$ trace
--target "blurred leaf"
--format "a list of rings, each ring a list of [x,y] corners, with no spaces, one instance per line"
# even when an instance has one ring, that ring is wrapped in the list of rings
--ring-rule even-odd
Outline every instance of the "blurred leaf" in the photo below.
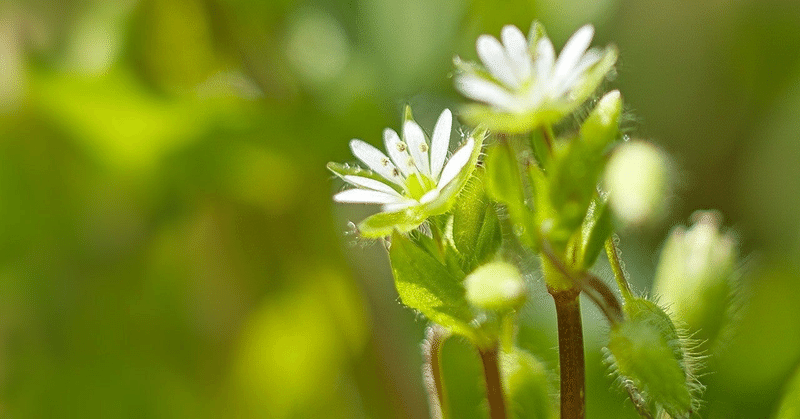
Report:
[[[503,379],[503,384],[510,404],[509,409],[515,418],[522,419],[554,419],[557,415],[551,397],[553,392],[549,382],[549,374],[542,362],[533,355],[519,348],[513,348],[511,352],[502,352],[500,356],[500,362]]]

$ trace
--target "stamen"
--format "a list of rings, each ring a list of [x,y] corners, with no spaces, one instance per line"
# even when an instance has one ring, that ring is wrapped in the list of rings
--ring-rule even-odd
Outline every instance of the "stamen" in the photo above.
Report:
[[[394,177],[399,177],[400,173],[398,169],[396,168],[395,167],[392,171],[393,178]]]
[[[384,167],[388,167],[390,164],[390,160],[388,158],[384,157],[381,159],[381,163]]]
[[[407,166],[412,168],[416,168],[413,158],[409,158],[407,161]]]
[[[407,148],[406,144],[403,142],[401,141],[397,143],[397,149],[401,152],[405,152]]]
[[[428,147],[426,143],[425,145],[424,143],[420,145],[420,151],[424,153],[426,153],[428,151]]]

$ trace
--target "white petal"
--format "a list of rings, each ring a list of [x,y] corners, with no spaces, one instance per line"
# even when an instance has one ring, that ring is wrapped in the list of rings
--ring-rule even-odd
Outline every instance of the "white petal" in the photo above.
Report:
[[[437,189],[440,190],[457,177],[457,176],[469,161],[475,145],[474,140],[470,137],[465,145],[454,153],[443,169],[440,180],[437,185]]]
[[[381,207],[383,212],[394,212],[402,210],[418,204],[418,202],[412,199],[408,199],[394,203],[385,204]]]
[[[437,189],[433,189],[422,196],[419,201],[421,204],[425,204],[430,202],[434,200],[439,197],[440,193],[441,192]]]
[[[553,79],[553,84],[558,85],[566,78],[576,65],[587,49],[592,39],[594,32],[593,26],[589,25],[585,25],[579,29],[572,35],[563,48],[555,64]]]
[[[524,35],[516,26],[511,25],[507,25],[502,28],[501,36],[507,55],[514,68],[517,78],[522,82],[528,79],[531,75],[532,64],[530,55],[528,51],[528,46],[527,41]]]
[[[456,78],[456,87],[464,95],[474,100],[483,102],[501,110],[512,111],[517,111],[520,107],[517,98],[504,88],[481,77],[471,74],[466,74]]]
[[[491,36],[487,35],[481,35],[476,42],[476,48],[479,57],[488,71],[500,82],[513,89],[519,88],[519,81],[512,70],[510,61],[507,56],[503,47],[498,40]]]
[[[379,181],[372,179],[360,176],[349,175],[345,175],[343,178],[345,181],[353,185],[373,190],[387,193],[398,197],[402,196],[398,192],[388,185]]]
[[[403,130],[403,135],[414,163],[421,173],[429,177],[431,176],[430,172],[429,151],[429,147],[425,139],[425,134],[416,122],[410,120],[405,122]]]
[[[393,130],[388,128],[383,131],[383,136],[386,149],[391,158],[404,177],[407,177],[416,170],[409,167],[408,164],[410,157],[408,153],[408,147],[406,143],[402,142],[398,134]]]
[[[430,157],[431,159],[431,174],[433,179],[437,179],[443,167],[449,147],[452,124],[452,114],[449,109],[445,109],[438,118],[432,136]]]
[[[364,163],[367,167],[389,180],[402,185],[403,181],[400,177],[399,172],[395,172],[395,166],[385,154],[371,145],[361,140],[353,139],[350,143],[351,150],[356,157]]]
[[[349,189],[338,193],[333,197],[334,201],[342,203],[354,203],[377,204],[389,204],[398,202],[403,198],[377,191],[355,188],[353,189]]]
[[[565,79],[561,80],[560,84],[554,86],[551,94],[554,99],[563,95],[572,89],[575,83],[579,81],[584,75],[587,69],[598,62],[603,57],[597,50],[589,50],[580,60],[573,70],[567,75]]]
[[[534,60],[536,68],[536,74],[535,76],[538,82],[544,83],[548,83],[551,76],[555,60],[555,53],[553,45],[549,38],[543,37],[538,43],[536,47],[536,56]]]

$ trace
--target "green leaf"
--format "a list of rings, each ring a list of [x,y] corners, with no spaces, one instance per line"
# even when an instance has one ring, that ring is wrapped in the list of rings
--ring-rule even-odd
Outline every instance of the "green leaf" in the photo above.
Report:
[[[591,203],[581,228],[580,241],[580,248],[578,256],[578,265],[585,269],[589,269],[595,262],[598,256],[604,247],[605,240],[612,234],[613,228],[611,214],[607,204],[607,198],[596,197]]]
[[[632,384],[633,389],[646,404],[651,412],[664,411],[675,419],[688,418],[696,402],[695,397],[701,386],[694,377],[693,370],[695,361],[668,315],[654,303],[641,298],[634,298],[626,302],[624,309],[626,316],[625,321],[613,326],[610,333],[608,346],[611,364],[621,376]]]
[[[473,319],[473,314],[465,297],[465,290],[461,283],[462,278],[457,276],[432,255],[404,235],[395,232],[392,236],[391,246],[389,254],[397,291],[404,304],[420,312],[432,321],[454,332],[465,336],[473,340],[477,339],[477,332],[470,324]]]

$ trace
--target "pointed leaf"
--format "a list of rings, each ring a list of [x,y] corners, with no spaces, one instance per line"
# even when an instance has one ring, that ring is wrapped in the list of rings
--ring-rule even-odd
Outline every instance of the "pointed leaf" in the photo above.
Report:
[[[392,237],[391,247],[389,253],[397,291],[403,303],[409,307],[419,311],[432,321],[457,333],[475,340],[476,332],[470,324],[474,317],[465,298],[465,291],[461,283],[462,278],[457,277],[432,255],[417,245],[409,238],[396,232]]]

